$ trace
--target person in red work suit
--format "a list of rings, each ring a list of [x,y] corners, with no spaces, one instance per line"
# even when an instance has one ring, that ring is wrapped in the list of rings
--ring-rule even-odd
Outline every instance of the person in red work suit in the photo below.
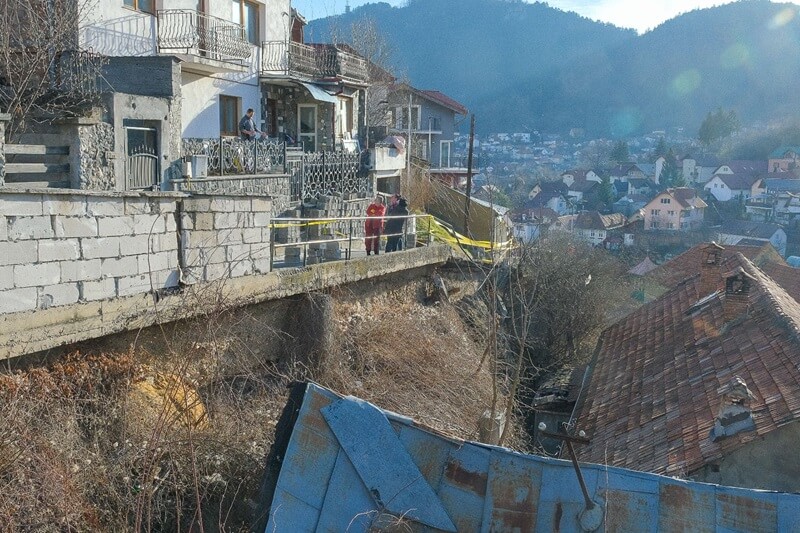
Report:
[[[379,255],[380,243],[380,237],[383,227],[384,221],[383,217],[386,212],[386,208],[383,197],[377,195],[374,200],[368,207],[366,212],[367,218],[365,222],[365,232],[366,236],[365,241],[366,251],[367,255],[374,251],[375,255]]]

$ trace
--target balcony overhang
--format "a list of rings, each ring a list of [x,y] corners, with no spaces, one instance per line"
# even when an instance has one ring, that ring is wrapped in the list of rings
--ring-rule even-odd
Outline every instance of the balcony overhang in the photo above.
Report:
[[[248,67],[240,63],[213,59],[198,55],[188,54],[173,54],[163,53],[159,55],[168,55],[176,58],[180,60],[181,71],[191,73],[205,75],[223,73],[247,73]]]

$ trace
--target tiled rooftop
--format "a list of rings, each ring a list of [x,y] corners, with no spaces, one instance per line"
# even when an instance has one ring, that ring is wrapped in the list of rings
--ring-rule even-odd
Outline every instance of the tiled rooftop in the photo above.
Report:
[[[577,427],[586,431],[592,442],[578,450],[581,460],[670,475],[684,475],[720,458],[742,445],[800,418],[800,304],[741,254],[737,253],[720,264],[720,272],[729,272],[740,266],[753,279],[747,314],[726,322],[722,315],[728,296],[722,293],[703,294],[700,275],[691,275],[660,298],[644,306],[603,332],[594,358],[591,378],[578,403]],[[750,404],[756,431],[742,433],[714,442],[708,437],[722,403],[718,390],[735,376],[741,376],[756,398]]]

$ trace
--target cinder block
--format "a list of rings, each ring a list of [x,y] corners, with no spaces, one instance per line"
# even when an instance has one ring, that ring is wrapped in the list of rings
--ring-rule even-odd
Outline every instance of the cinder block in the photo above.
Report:
[[[85,197],[66,198],[51,196],[43,196],[43,214],[48,215],[83,216],[87,215],[87,203]]]
[[[251,245],[247,244],[243,244],[241,245],[236,245],[226,246],[226,260],[231,263],[245,260],[249,259],[250,254],[251,250]]]
[[[134,235],[134,216],[119,216],[117,217],[102,217],[97,219],[98,231],[99,237]]]
[[[211,211],[211,198],[187,198],[182,201],[182,208],[184,212],[190,212],[194,213],[203,212],[207,212]]]
[[[184,264],[188,266],[203,266],[207,264],[218,263],[224,262],[225,258],[225,251],[224,247],[215,247],[211,248],[200,248],[184,249],[183,255],[184,259]]]
[[[226,229],[240,227],[240,213],[233,212],[231,213],[214,213],[214,229]]]
[[[152,245],[151,240],[161,236],[157,235],[138,234],[134,236],[128,236],[120,238],[120,255],[125,256],[131,256],[135,255],[146,254],[149,252]]]
[[[194,223],[194,229],[199,230],[214,230],[214,220],[215,216],[214,213],[207,212],[205,213],[197,213],[193,215]]]
[[[269,246],[253,246],[251,249],[250,257],[255,260],[257,259],[261,260],[262,259],[269,259],[270,255],[270,250]]]
[[[40,289],[38,300],[38,308],[45,309],[50,307],[66,305],[77,303],[80,298],[80,293],[78,283],[62,283],[56,285],[46,286]]]
[[[121,297],[149,292],[153,288],[151,284],[150,276],[142,274],[143,275],[128,276],[122,277],[117,279],[117,295]]]
[[[8,222],[6,217],[0,214],[0,242],[8,240]]]
[[[98,228],[97,219],[86,217],[71,217],[55,216],[55,233],[56,237],[60,238],[91,237],[98,236]]]
[[[13,270],[13,266],[5,266],[0,268],[0,291],[10,289],[14,287]]]
[[[217,232],[211,231],[186,230],[182,232],[181,239],[182,246],[185,248],[193,248],[214,247],[218,245],[218,240],[219,236]]]
[[[9,219],[8,232],[8,240],[49,239],[55,236],[50,216],[38,216],[36,217],[13,217]]]
[[[97,198],[89,197],[87,200],[87,206],[86,210],[88,215],[96,217],[101,216],[125,216],[125,207],[124,200],[120,198]]]
[[[101,265],[101,274],[104,276],[116,277],[131,276],[139,273],[137,256],[125,256],[127,257],[115,258],[111,258],[103,259]]]
[[[61,282],[74,282],[92,280],[99,280],[101,277],[101,259],[93,259],[84,261],[66,261],[60,263],[61,273]]]
[[[259,212],[252,215],[252,220],[251,224],[256,227],[268,227],[271,221],[271,217],[269,213],[263,213]]]
[[[178,239],[176,234],[172,233],[168,233],[163,235],[154,235],[149,240],[151,246],[150,251],[154,253],[165,251],[174,251],[178,250]]]
[[[125,198],[125,215],[132,215],[151,214],[151,207],[148,198],[144,197],[138,198]]]
[[[235,200],[228,198],[216,197],[211,199],[210,211],[217,213],[233,212],[235,209]]]
[[[216,232],[218,238],[218,242],[222,245],[237,244],[243,243],[243,239],[242,230],[238,228],[234,228],[232,229],[220,230]]]
[[[17,265],[37,262],[38,258],[38,242],[31,240],[30,241],[8,242],[0,242],[0,265]]]
[[[11,313],[36,309],[37,303],[38,290],[34,287],[24,288],[0,291],[0,314]]]
[[[14,266],[14,284],[16,288],[58,284],[60,281],[60,274],[61,272],[59,263],[55,262],[45,263],[21,265]]]
[[[171,260],[173,254],[169,252],[160,252],[160,253],[137,255],[138,265],[138,273],[147,273],[160,271],[169,269]]]
[[[265,198],[252,198],[252,212],[264,212],[268,213],[271,212],[272,206],[272,200]]]
[[[240,277],[253,274],[254,270],[252,260],[250,260],[248,256],[247,258],[234,262],[230,264],[230,277],[233,278]]]
[[[79,259],[81,252],[80,243],[78,239],[66,239],[64,240],[47,240],[39,241],[38,260],[43,263],[53,261],[73,261]]]
[[[180,217],[181,225],[182,229],[186,230],[201,229],[196,227],[195,222],[194,215],[187,213],[181,213]]]
[[[113,298],[117,296],[116,286],[116,282],[114,278],[105,278],[97,281],[85,281],[80,284],[81,299],[85,301],[94,301]]]
[[[238,199],[234,200],[234,211],[239,212],[246,212],[248,213],[252,211],[252,206],[251,199],[247,198],[248,199]]]
[[[158,288],[156,289],[163,288],[175,287],[179,285],[179,272],[175,269],[172,269],[155,272],[150,275],[153,287]]]
[[[164,218],[167,233],[173,233],[177,231],[177,224],[175,216],[171,213],[161,214]]]
[[[136,235],[161,234],[166,233],[166,225],[164,215],[143,214],[143,215],[134,215],[134,231]]]
[[[120,255],[120,237],[107,237],[105,238],[81,239],[81,250],[83,259],[90,259],[116,257]]]
[[[42,196],[37,194],[19,194],[21,195],[14,194],[12,195],[4,195],[0,196],[0,214],[8,217],[13,216],[35,216],[43,214],[43,205]]]
[[[242,230],[243,242],[249,244],[262,242],[262,228],[246,228]]]
[[[260,274],[266,274],[270,272],[270,262],[269,257],[265,259],[255,259],[253,262],[254,268],[254,272]]]
[[[158,208],[159,212],[163,214],[174,213],[177,209],[177,200],[161,200],[158,204]]]
[[[212,264],[206,264],[204,268],[204,280],[209,281],[217,280],[229,277],[228,263],[214,263]]]

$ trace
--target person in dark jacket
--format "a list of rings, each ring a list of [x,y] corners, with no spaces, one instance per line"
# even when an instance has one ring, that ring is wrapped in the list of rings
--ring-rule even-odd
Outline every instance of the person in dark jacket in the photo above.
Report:
[[[406,219],[402,218],[388,218],[385,225],[384,231],[387,236],[387,243],[385,251],[389,252],[401,250],[402,248],[403,227]],[[387,214],[390,217],[409,216],[406,199],[401,197],[395,206],[391,208]]]

